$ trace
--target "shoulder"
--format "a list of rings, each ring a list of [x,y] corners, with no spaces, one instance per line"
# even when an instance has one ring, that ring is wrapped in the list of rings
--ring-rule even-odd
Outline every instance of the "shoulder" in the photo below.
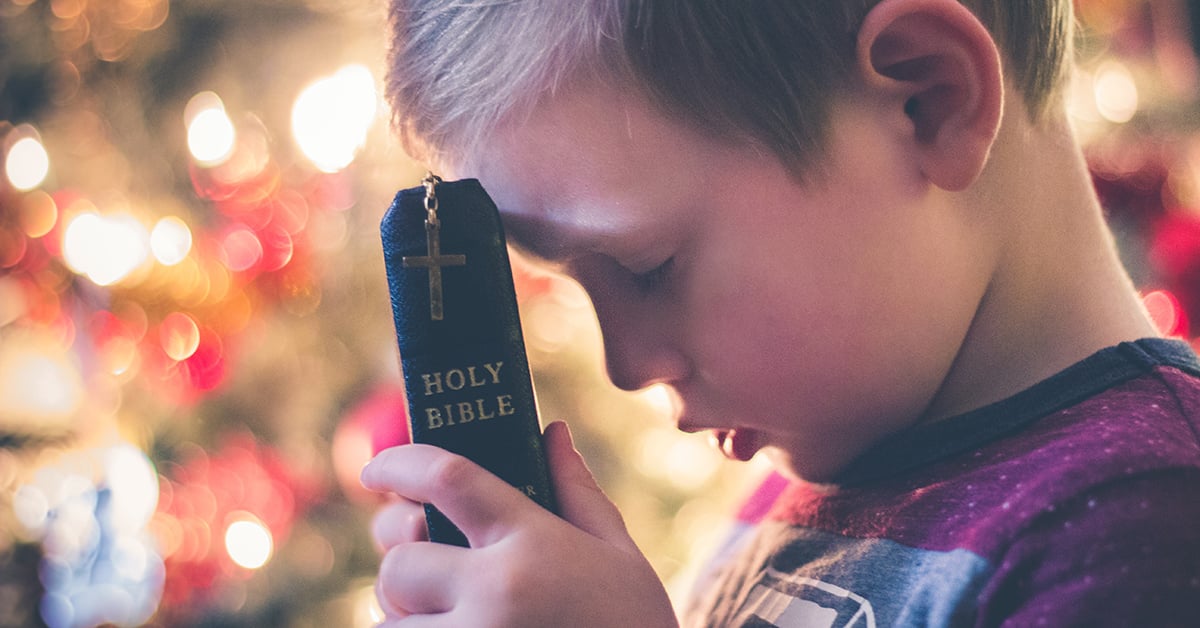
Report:
[[[1003,619],[1021,625],[1101,625],[1119,618],[1148,625],[1178,625],[1181,617],[1195,617],[1200,611],[1200,377],[1186,369],[1160,365],[1143,376],[1135,378],[1044,419],[1015,440],[1024,440],[1024,454],[1010,457],[1011,468],[1022,467],[1025,485],[1005,502],[1019,513],[994,511],[995,530],[1005,529],[992,557],[995,572],[979,601],[984,625]]]
[[[1097,484],[1043,511],[1012,537],[994,564],[995,572],[980,597],[980,617],[987,626],[1006,620],[1021,625],[1101,625],[1122,617],[1146,625],[1175,625],[1183,617],[1197,617],[1200,606],[1200,469],[1175,467],[1141,473]]]

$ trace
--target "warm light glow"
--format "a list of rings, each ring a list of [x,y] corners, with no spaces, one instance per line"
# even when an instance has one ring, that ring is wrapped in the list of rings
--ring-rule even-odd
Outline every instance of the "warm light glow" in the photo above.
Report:
[[[181,361],[192,356],[199,347],[200,339],[200,333],[197,323],[187,314],[180,312],[174,312],[165,316],[160,329],[160,340],[164,351],[172,360]]]
[[[1130,121],[1138,110],[1139,102],[1138,90],[1132,75],[1126,66],[1116,61],[1108,61],[1096,71],[1093,88],[1097,109],[1106,120],[1116,123],[1122,123]]]
[[[125,215],[104,216],[90,211],[75,216],[66,227],[63,238],[63,255],[68,266],[75,272],[86,276],[98,285],[107,286],[122,280],[146,261],[149,255],[149,235],[144,226],[131,216]]]
[[[375,119],[377,98],[374,78],[365,66],[354,64],[343,68],[333,75],[318,80],[303,90],[296,99],[292,112],[292,132],[297,143],[303,152],[320,171],[333,173],[342,170],[352,162],[357,152],[366,142],[367,134]]]
[[[228,232],[222,241],[222,248],[223,256],[222,260],[229,269],[236,272],[249,270],[255,267],[263,258],[263,247],[261,242],[252,230],[244,227],[236,227]]]
[[[48,498],[44,490],[37,486],[27,484],[18,488],[12,498],[12,511],[18,520],[29,532],[40,533],[47,523],[50,507]]]
[[[44,147],[37,137],[35,132],[30,129],[22,134],[25,135],[14,142],[8,152],[5,163],[5,172],[11,184],[17,189],[23,191],[31,190],[42,184],[49,172],[49,157]],[[20,129],[15,133],[23,133]]]
[[[1171,336],[1179,334],[1182,330],[1183,323],[1186,319],[1182,305],[1174,294],[1166,290],[1156,290],[1145,294],[1142,298],[1143,304],[1156,327],[1165,336]]]
[[[247,516],[231,523],[226,530],[224,540],[226,549],[231,559],[240,566],[247,569],[258,569],[265,565],[271,557],[273,546],[273,541],[270,531],[260,522]]]
[[[639,392],[639,396],[653,409],[654,413],[674,423],[680,410],[678,398],[672,388],[663,384],[655,384]]]
[[[173,266],[183,261],[191,250],[193,239],[192,232],[184,221],[174,216],[169,216],[159,220],[150,233],[150,247],[156,260],[166,266]]]
[[[53,198],[48,194],[39,190],[31,193],[24,199],[21,210],[20,221],[27,236],[31,238],[39,238],[50,232],[54,227],[58,218],[58,208]]]
[[[130,444],[121,444],[109,448],[105,453],[105,470],[106,480],[112,491],[112,524],[119,532],[134,533],[146,526],[153,515],[157,506],[159,492],[158,477],[153,465],[144,452]]]
[[[698,489],[706,484],[718,470],[722,458],[702,436],[683,434],[669,428],[650,428],[642,435],[637,462],[639,470],[646,475],[668,482],[679,489],[689,491]]]
[[[214,92],[202,92],[192,97],[185,109],[185,121],[188,131],[188,148],[194,159],[203,166],[213,166],[221,164],[230,157],[236,144],[236,131],[232,121],[227,114],[220,98]]]
[[[138,345],[132,338],[121,336],[116,336],[104,343],[99,353],[99,361],[102,368],[113,376],[120,376],[136,372],[136,365],[138,357]]]
[[[378,601],[374,584],[369,584],[360,587],[354,594],[353,609],[353,628],[369,628],[382,622],[386,617]]]
[[[62,352],[54,353],[47,347],[40,347],[41,343],[28,343],[6,340],[7,345],[0,354],[0,415],[49,418],[67,418],[82,404],[84,391],[79,372]]]

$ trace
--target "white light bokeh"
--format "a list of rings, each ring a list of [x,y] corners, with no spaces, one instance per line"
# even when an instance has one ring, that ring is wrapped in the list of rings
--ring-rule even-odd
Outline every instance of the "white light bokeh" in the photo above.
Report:
[[[185,122],[188,132],[188,148],[193,157],[201,166],[214,166],[219,165],[229,159],[236,144],[237,137],[234,124],[227,114],[223,102],[214,92],[202,92],[192,97],[185,109]]]
[[[193,243],[193,235],[186,223],[180,218],[173,216],[168,216],[159,220],[151,231],[150,236],[150,248],[156,260],[166,266],[173,266],[183,261],[190,251]]]
[[[0,356],[0,415],[16,416],[40,419],[45,422],[55,419],[69,418],[83,402],[84,392],[82,380],[77,367],[72,364],[64,352],[41,346],[37,343],[9,339]]]
[[[146,261],[149,255],[149,235],[144,226],[130,215],[103,216],[98,213],[88,211],[75,216],[66,227],[63,238],[63,255],[68,267],[78,274],[86,276],[98,285],[107,286],[122,280]]]
[[[104,454],[104,463],[106,480],[112,491],[112,522],[118,531],[132,533],[142,528],[149,522],[157,507],[159,491],[158,478],[153,465],[144,452],[130,444],[124,443],[109,448]]]
[[[49,172],[50,163],[48,153],[32,129],[23,131],[19,129],[15,132],[23,135],[12,144],[5,159],[5,173],[13,187],[21,191],[31,190],[42,184]]]
[[[1101,116],[1111,122],[1120,124],[1130,121],[1139,109],[1139,93],[1133,76],[1125,65],[1116,61],[1109,61],[1099,67],[1094,75],[1093,90],[1097,109]]]
[[[226,530],[224,537],[225,548],[232,560],[238,565],[247,569],[258,569],[265,565],[270,559],[273,549],[273,541],[270,531],[260,522],[249,517],[234,520]]]
[[[344,67],[331,76],[319,79],[307,87],[298,95],[292,110],[292,129],[293,135],[302,152],[321,171],[330,173],[340,171],[352,163],[358,150],[365,145],[368,133],[375,120],[377,108],[377,95],[374,78],[364,65],[353,64]]]

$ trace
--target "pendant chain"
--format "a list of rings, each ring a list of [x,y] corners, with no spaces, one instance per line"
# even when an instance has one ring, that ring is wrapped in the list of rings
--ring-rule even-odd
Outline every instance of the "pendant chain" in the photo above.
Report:
[[[427,172],[421,182],[425,189],[425,195],[424,204],[427,214],[426,222],[433,226],[438,226],[439,222],[437,213],[438,207],[438,200],[436,194],[435,188],[437,184],[442,182],[441,178],[431,172]]]

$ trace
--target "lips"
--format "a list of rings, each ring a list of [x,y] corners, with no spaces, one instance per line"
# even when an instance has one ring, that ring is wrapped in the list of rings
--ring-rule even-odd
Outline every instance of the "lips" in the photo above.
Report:
[[[750,460],[759,449],[758,437],[756,432],[751,429],[727,429],[715,430],[711,432],[712,441],[727,459],[745,462]]]

